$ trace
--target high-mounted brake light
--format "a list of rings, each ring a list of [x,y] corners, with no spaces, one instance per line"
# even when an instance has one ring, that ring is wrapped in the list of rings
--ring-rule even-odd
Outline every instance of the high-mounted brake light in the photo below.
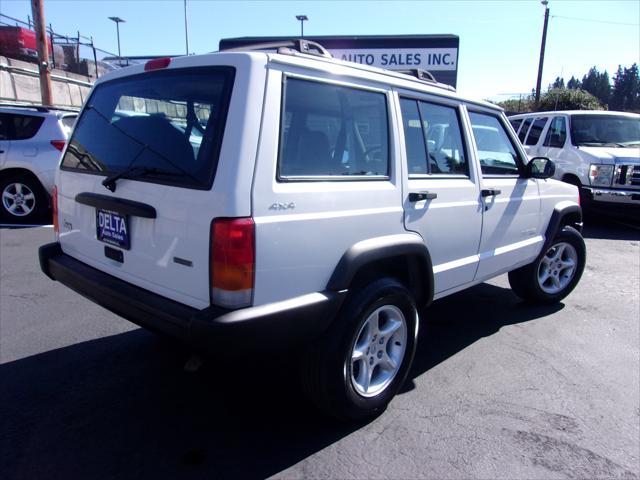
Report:
[[[53,140],[50,142],[52,146],[53,146],[58,150],[62,152],[66,143],[66,141],[62,140]]]
[[[52,195],[52,210],[53,224],[54,232],[57,238],[59,235],[58,207],[58,191],[57,186],[54,185]]]
[[[160,69],[167,68],[171,61],[171,57],[165,57],[163,58],[153,59],[146,62],[144,68],[145,71],[155,70]]]
[[[234,218],[230,219],[217,219],[213,221],[211,229],[210,275],[211,295],[211,303],[228,308],[239,308],[251,305],[253,295],[255,263],[255,225],[252,218]]]

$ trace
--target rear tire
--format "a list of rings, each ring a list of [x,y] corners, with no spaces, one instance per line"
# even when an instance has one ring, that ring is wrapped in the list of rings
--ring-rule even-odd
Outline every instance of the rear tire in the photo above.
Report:
[[[18,174],[12,174],[0,179],[0,221],[15,224],[25,224],[36,223],[43,220],[48,208],[48,204],[45,192],[39,182],[27,176]]]
[[[566,225],[556,236],[543,254],[530,264],[508,273],[508,278],[513,291],[522,298],[535,303],[548,304],[558,302],[567,296],[575,287],[579,281],[584,270],[586,259],[586,249],[583,238],[578,231]]]
[[[418,326],[418,314],[410,293],[401,283],[389,278],[384,278],[376,281],[358,291],[348,299],[328,332],[303,354],[300,373],[303,388],[313,403],[330,415],[342,420],[358,420],[372,417],[381,413],[403,385],[412,363],[415,351]]]

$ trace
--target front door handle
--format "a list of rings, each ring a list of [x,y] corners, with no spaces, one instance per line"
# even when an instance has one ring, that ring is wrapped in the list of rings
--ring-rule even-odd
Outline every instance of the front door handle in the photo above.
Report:
[[[501,190],[491,188],[493,189],[482,189],[481,191],[481,195],[484,199],[484,197],[492,196],[496,196],[500,194],[501,194]]]
[[[411,192],[409,195],[409,201],[411,202],[415,202],[423,200],[432,200],[436,198],[437,198],[437,193],[427,191],[424,191],[420,192]]]

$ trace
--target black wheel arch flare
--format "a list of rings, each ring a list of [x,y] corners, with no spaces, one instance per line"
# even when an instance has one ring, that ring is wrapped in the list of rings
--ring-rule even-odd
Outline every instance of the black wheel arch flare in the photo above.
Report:
[[[557,207],[553,211],[545,233],[545,242],[542,249],[542,254],[547,251],[556,235],[564,226],[570,226],[574,228],[580,233],[582,230],[582,208],[578,205],[570,205],[561,208]]]
[[[335,268],[326,288],[330,291],[339,291],[351,288],[355,280],[365,271],[388,275],[383,266],[393,264],[398,269],[402,269],[410,284],[405,286],[416,295],[416,302],[420,305],[428,305],[432,302],[434,294],[434,278],[431,257],[429,251],[422,238],[418,234],[405,233],[380,237],[364,240],[353,245],[345,251]],[[395,260],[406,260],[404,266]]]

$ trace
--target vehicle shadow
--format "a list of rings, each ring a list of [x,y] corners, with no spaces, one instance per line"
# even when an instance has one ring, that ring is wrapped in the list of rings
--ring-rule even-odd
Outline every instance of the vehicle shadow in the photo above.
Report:
[[[509,289],[484,283],[449,296],[435,302],[422,313],[422,321],[419,332],[418,349],[411,372],[411,377],[416,378],[460,351],[479,340],[497,333],[504,326],[523,323],[550,315],[564,308],[564,303],[543,306],[530,304],[523,301]],[[412,389],[412,385],[408,381],[404,391]]]
[[[606,218],[602,216],[590,215],[585,220],[582,234],[585,238],[611,240],[640,240],[640,223],[634,224],[627,221],[624,222]]]
[[[45,226],[52,225],[52,219],[50,215],[44,215],[40,217],[29,222],[5,222],[0,218],[0,229],[4,228],[13,229],[28,228]]]
[[[265,478],[292,466],[364,426],[339,424],[319,414],[302,395],[295,379],[295,367],[287,356],[250,356],[231,361],[216,357],[208,358],[199,373],[186,373],[183,368],[188,352],[143,330],[134,330],[126,333],[84,342],[0,365],[0,470],[5,478],[190,478],[194,477],[235,478]],[[492,335],[505,325],[524,322],[547,315],[562,307],[532,307],[520,302],[508,289],[483,284],[435,303],[427,312],[411,378],[425,374],[429,369],[482,338]]]

